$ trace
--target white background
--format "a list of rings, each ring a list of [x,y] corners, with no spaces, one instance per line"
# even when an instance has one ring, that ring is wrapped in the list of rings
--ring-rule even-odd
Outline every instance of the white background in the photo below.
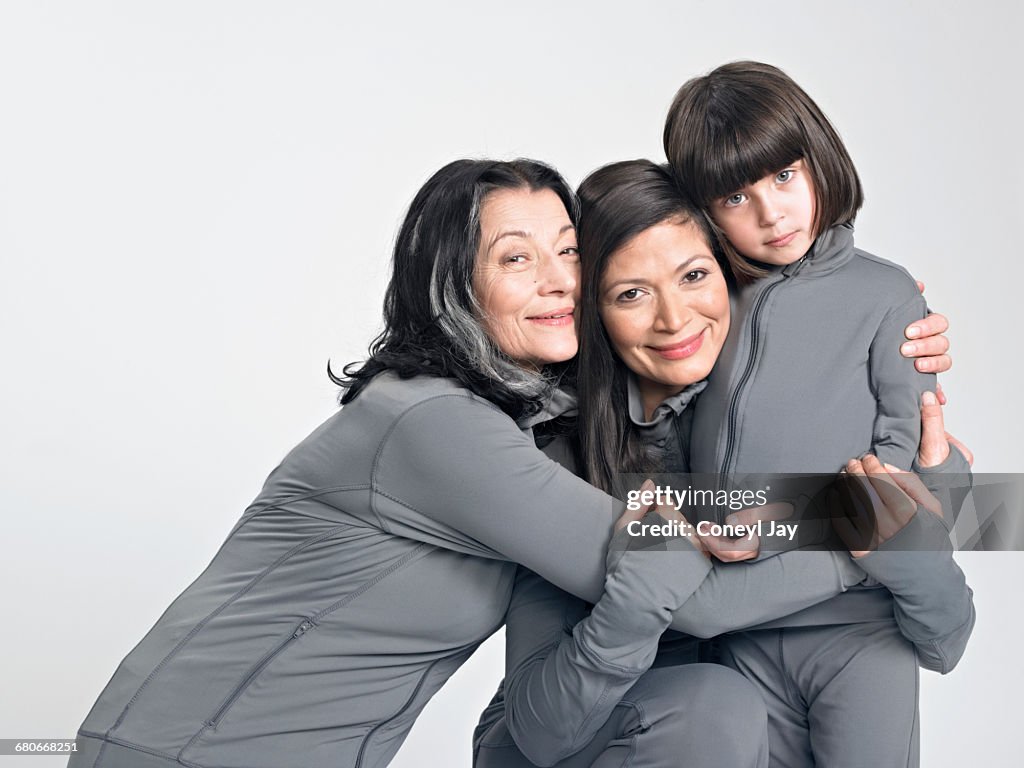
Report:
[[[1020,471],[1019,314],[1010,311],[1021,289],[1022,129],[1019,5],[1006,2],[878,2],[452,3],[366,8],[340,2],[64,2],[0,3],[0,350],[0,507],[3,517],[0,737],[71,737],[118,662],[204,565],[283,454],[335,408],[324,365],[358,359],[378,327],[392,235],[414,191],[441,164],[460,156],[537,157],[557,165],[574,184],[600,163],[635,157],[661,158],[660,129],[673,92],[686,79],[734,58],[758,58],[781,66],[810,92],[843,133],[867,190],[867,205],[858,222],[858,245],[903,264],[927,283],[929,303],[952,318],[955,368],[942,378],[948,394],[947,425],[977,452],[977,471]],[[961,666],[947,679],[924,673],[921,696],[924,766],[1011,765],[1024,675],[1015,651],[1024,626],[1024,555],[987,553],[960,557],[976,593],[978,628]],[[501,674],[500,640],[493,640],[460,672],[421,717],[394,765],[468,766],[470,729]],[[62,761],[33,758],[39,768]]]

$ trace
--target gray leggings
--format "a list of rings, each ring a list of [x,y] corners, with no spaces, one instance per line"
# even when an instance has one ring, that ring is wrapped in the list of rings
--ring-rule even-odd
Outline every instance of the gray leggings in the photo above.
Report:
[[[857,624],[750,631],[722,637],[723,662],[742,672],[761,692],[768,710],[771,768],[811,768],[816,765],[831,768],[915,768],[919,765],[918,664],[914,647],[901,635],[893,620]]]
[[[733,670],[715,664],[690,664],[683,666],[654,668],[645,673],[627,693],[592,741],[579,752],[557,763],[557,768],[620,768],[766,768],[768,764],[767,717],[764,705],[755,688]],[[474,768],[528,768],[532,766],[515,745],[502,716],[484,735],[474,756]]]

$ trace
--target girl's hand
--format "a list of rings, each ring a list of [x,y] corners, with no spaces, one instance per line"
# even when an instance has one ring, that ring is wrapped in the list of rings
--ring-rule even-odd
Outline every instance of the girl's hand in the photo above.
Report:
[[[949,444],[955,445],[968,461],[969,465],[973,465],[973,453],[961,442],[945,431],[942,406],[947,401],[940,389],[936,394],[925,392],[921,400],[921,413],[922,429],[917,461],[920,466],[926,468],[940,465],[949,455]]]
[[[932,313],[926,317],[909,325],[905,330],[905,336],[910,340],[901,346],[901,355],[910,358],[917,358],[914,365],[918,371],[933,373],[948,371],[952,365],[952,360],[948,353],[950,343],[944,334],[950,326],[946,317],[937,313]],[[924,293],[924,284],[918,280],[917,284],[920,291]]]
[[[850,483],[857,485],[853,488],[858,504],[848,498],[841,500],[847,515],[837,515],[832,518],[833,527],[855,558],[863,557],[894,536],[912,519],[919,505],[933,513],[942,516],[941,504],[924,486],[915,474],[902,471],[891,465],[884,465],[874,456],[870,454],[859,460],[851,460],[844,471]]]

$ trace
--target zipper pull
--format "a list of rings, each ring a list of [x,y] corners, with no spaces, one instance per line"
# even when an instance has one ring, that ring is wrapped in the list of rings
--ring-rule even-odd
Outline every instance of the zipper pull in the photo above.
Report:
[[[304,620],[298,627],[293,634],[293,638],[297,638],[313,627],[313,623],[309,620]]]

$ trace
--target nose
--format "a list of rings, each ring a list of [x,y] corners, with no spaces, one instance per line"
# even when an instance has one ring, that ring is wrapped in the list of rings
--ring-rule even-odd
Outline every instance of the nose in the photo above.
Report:
[[[768,228],[773,227],[784,217],[779,202],[773,194],[763,194],[758,201],[758,212],[761,226]]]
[[[687,308],[678,302],[661,298],[658,303],[654,318],[653,329],[658,332],[671,333],[676,333],[686,324],[688,313]]]
[[[561,254],[553,253],[541,259],[537,277],[538,291],[545,295],[573,295],[580,280],[580,266],[578,260],[571,259]]]

